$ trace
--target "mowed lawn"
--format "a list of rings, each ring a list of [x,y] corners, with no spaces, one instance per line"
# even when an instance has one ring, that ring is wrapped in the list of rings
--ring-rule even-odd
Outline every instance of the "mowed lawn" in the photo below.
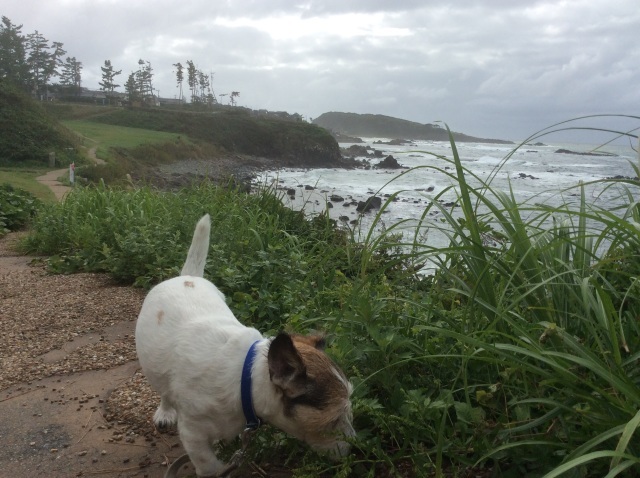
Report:
[[[105,160],[109,160],[109,149],[112,147],[132,148],[143,144],[162,143],[181,139],[188,142],[188,138],[183,135],[144,129],[135,128],[111,125],[81,120],[69,120],[61,122],[69,129],[77,133],[84,138],[84,146],[89,149],[96,147],[96,156],[101,159]]]

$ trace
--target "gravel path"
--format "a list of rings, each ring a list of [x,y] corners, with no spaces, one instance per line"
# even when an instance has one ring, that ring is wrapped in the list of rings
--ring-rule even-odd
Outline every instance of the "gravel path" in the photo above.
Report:
[[[162,477],[167,463],[181,455],[182,450],[175,432],[161,435],[154,429],[150,419],[159,400],[140,373],[135,353],[134,332],[135,320],[144,296],[143,290],[116,285],[104,274],[49,275],[41,263],[33,258],[18,255],[13,248],[20,235],[13,233],[0,239],[0,417],[0,441],[4,444],[0,449],[0,475],[18,478],[35,476],[60,477],[97,475],[111,477]]]

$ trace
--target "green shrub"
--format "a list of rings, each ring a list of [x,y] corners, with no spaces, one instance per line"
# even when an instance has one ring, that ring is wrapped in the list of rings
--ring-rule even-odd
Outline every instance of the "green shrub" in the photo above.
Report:
[[[8,184],[0,185],[0,237],[11,231],[14,231],[27,225],[36,212],[41,203],[37,198],[30,193],[24,190],[15,188]]]

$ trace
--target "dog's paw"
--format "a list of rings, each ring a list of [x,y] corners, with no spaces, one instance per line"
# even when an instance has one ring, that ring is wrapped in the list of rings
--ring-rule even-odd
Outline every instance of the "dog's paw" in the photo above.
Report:
[[[176,425],[177,421],[177,413],[175,409],[161,406],[155,412],[153,420],[156,427],[159,431],[166,431],[172,428]]]

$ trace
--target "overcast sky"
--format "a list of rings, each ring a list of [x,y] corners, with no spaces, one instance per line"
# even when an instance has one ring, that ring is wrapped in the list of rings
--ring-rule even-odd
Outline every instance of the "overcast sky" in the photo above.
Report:
[[[296,112],[308,119],[329,111],[383,114],[424,123],[444,121],[454,130],[477,136],[519,140],[556,122],[584,115],[610,113],[640,116],[640,7],[637,0],[457,0],[448,2],[421,0],[336,0],[314,1],[274,0],[13,0],[3,3],[0,13],[22,27],[23,35],[37,30],[49,40],[62,42],[67,53],[83,63],[83,86],[97,89],[105,59],[123,72],[117,79],[122,85],[141,59],[150,61],[155,73],[154,84],[164,98],[178,95],[173,63],[191,60],[204,72],[214,72],[214,93],[240,92],[237,104],[252,108]],[[640,121],[597,121],[590,123],[629,129],[640,126]]]

